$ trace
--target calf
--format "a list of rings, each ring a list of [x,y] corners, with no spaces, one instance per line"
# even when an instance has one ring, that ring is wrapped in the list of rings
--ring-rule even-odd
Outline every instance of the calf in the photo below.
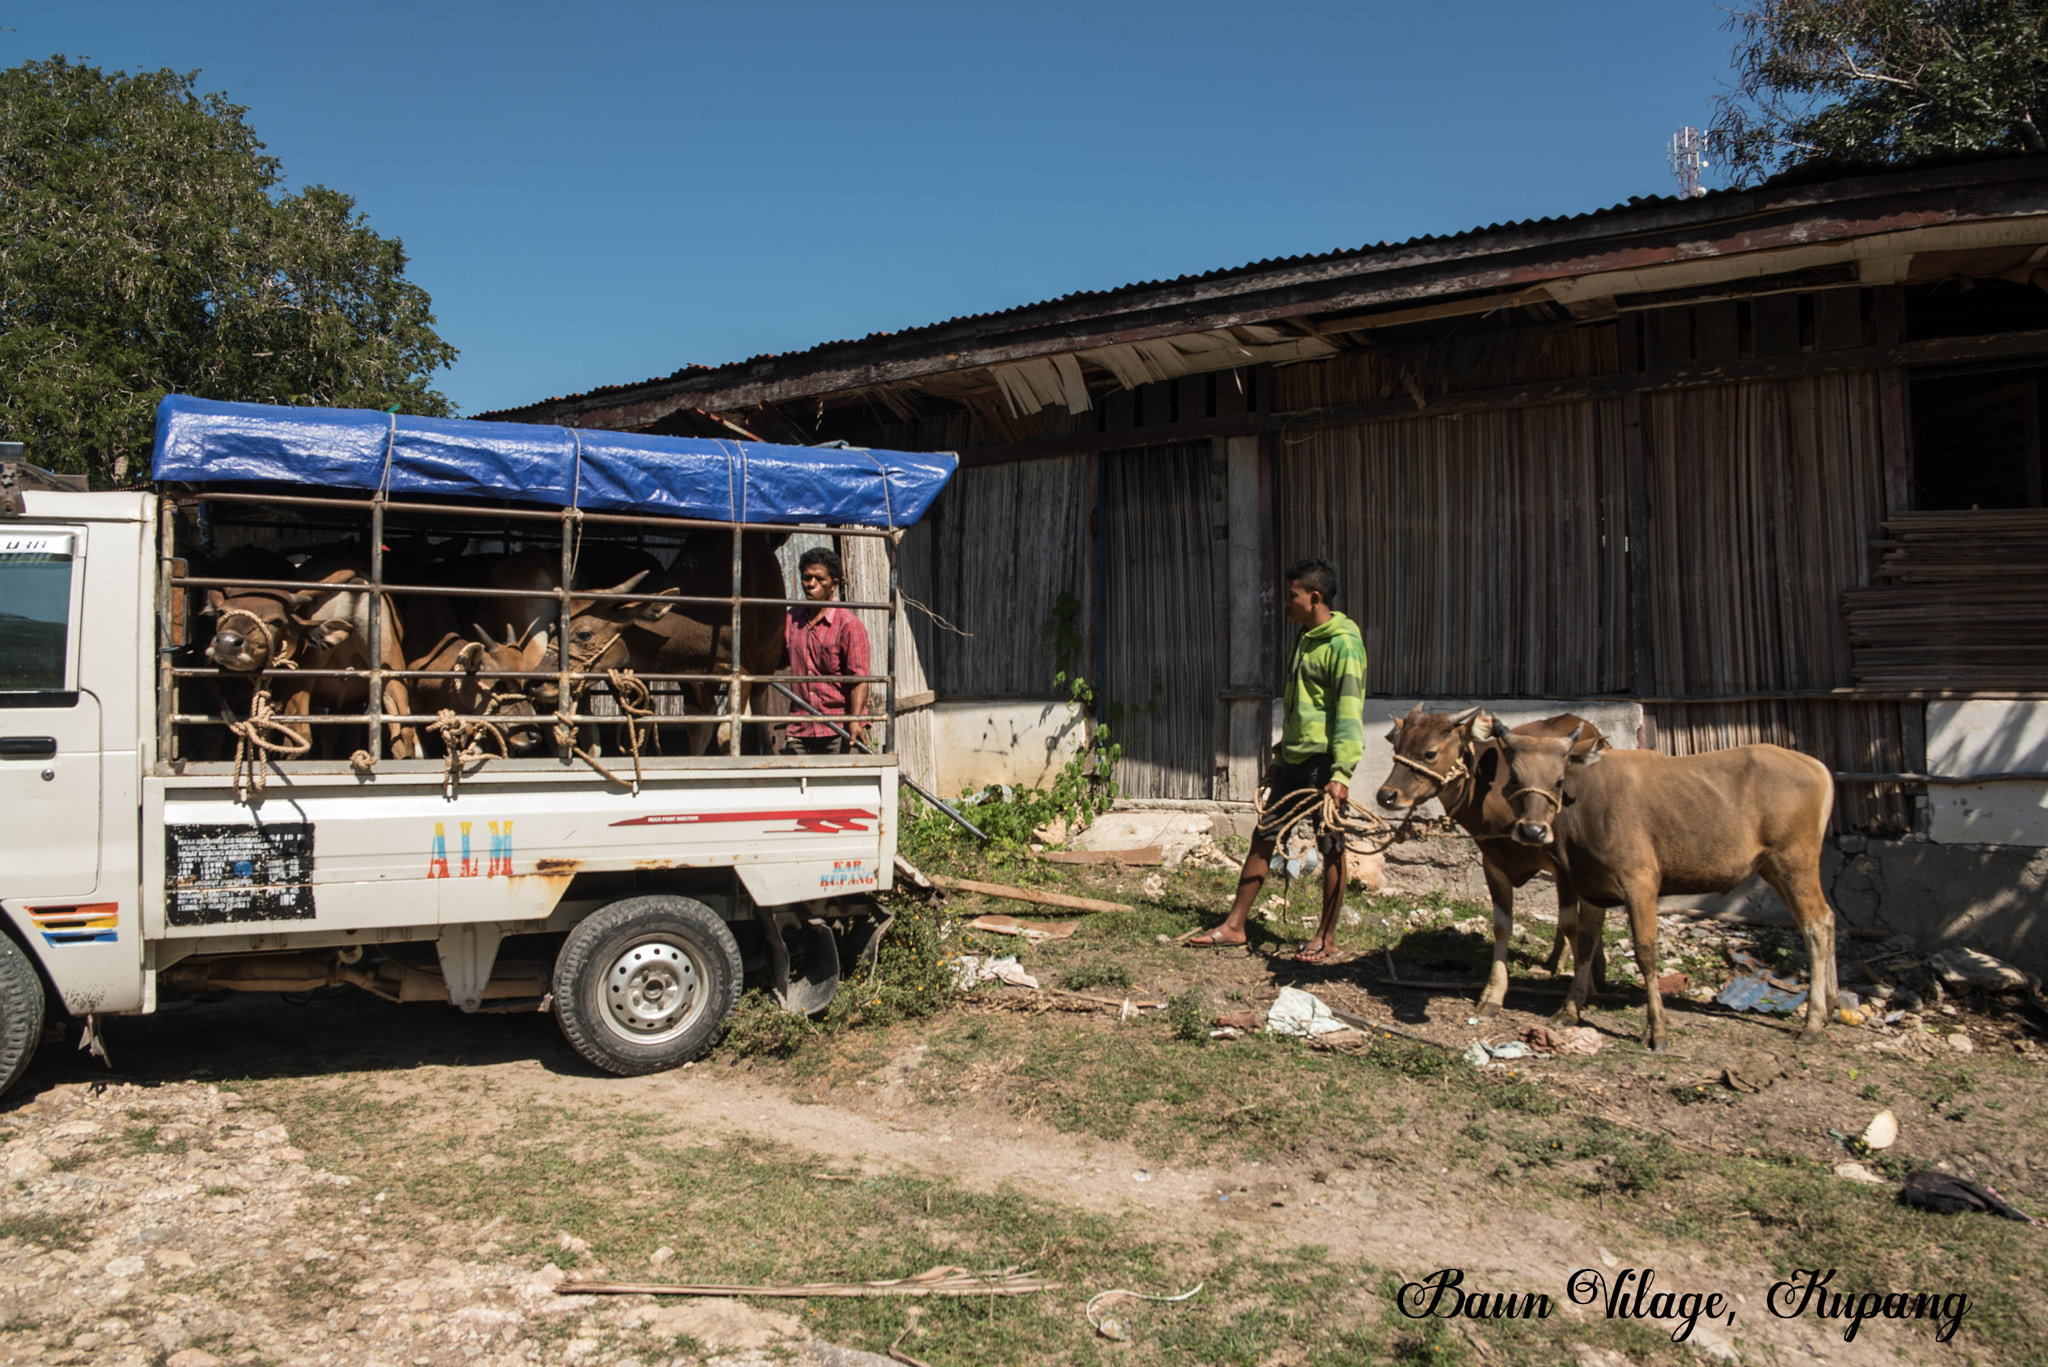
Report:
[[[1658,990],[1657,907],[1659,895],[1727,892],[1754,874],[1763,877],[1794,915],[1808,953],[1811,986],[1802,1041],[1821,1038],[1837,992],[1832,912],[1822,890],[1818,865],[1833,803],[1833,776],[1820,761],[1774,745],[1759,744],[1677,758],[1645,750],[1575,753],[1577,737],[1518,736],[1489,717],[1479,733],[1504,742],[1516,842],[1545,853],[1557,869],[1560,887],[1597,909],[1625,904],[1648,1004],[1644,1043],[1657,1052],[1668,1048],[1662,993]],[[1574,1022],[1587,1002],[1591,948],[1598,940],[1599,916],[1581,917],[1573,988],[1560,1018]]]
[[[549,633],[544,629],[533,631],[523,640],[514,641],[510,632],[502,643],[481,627],[474,627],[478,640],[451,633],[444,635],[433,649],[414,659],[408,669],[460,673],[462,677],[424,678],[412,680],[412,701],[424,714],[448,710],[460,716],[493,716],[504,739],[507,757],[528,757],[542,752],[545,742],[543,728],[534,721],[534,709],[524,681],[496,676],[537,671],[547,651]]]
[[[1546,852],[1519,843],[1512,838],[1513,814],[1505,794],[1508,780],[1501,741],[1473,736],[1482,709],[1475,707],[1456,714],[1428,714],[1418,702],[1388,733],[1397,760],[1376,796],[1382,808],[1403,812],[1433,798],[1476,840],[1494,910],[1494,953],[1489,979],[1476,1008],[1482,1018],[1499,1013],[1507,988],[1514,892],[1539,872],[1556,872]],[[1515,727],[1515,734],[1576,738],[1575,749],[1590,751],[1607,746],[1606,738],[1578,716],[1565,714]],[[1545,971],[1555,973],[1580,921],[1581,905],[1560,884],[1557,927]],[[1599,988],[1605,989],[1604,952],[1596,935],[1594,971]]]

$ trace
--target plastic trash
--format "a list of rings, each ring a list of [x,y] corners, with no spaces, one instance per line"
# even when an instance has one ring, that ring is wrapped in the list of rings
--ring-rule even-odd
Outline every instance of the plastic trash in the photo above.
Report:
[[[1265,1027],[1269,1032],[1306,1038],[1336,1032],[1347,1028],[1332,1015],[1328,1006],[1313,994],[1297,988],[1284,987],[1268,1012]]]
[[[1802,987],[1793,993],[1766,980],[1766,975],[1759,973],[1735,978],[1716,996],[1715,1002],[1736,1010],[1751,1010],[1775,1014],[1789,1014],[1804,1005],[1810,990]]]

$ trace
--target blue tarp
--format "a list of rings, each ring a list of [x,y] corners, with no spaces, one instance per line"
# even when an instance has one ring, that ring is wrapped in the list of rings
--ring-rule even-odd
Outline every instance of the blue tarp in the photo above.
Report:
[[[159,406],[152,476],[157,480],[207,485],[292,484],[416,495],[486,498],[601,511],[779,524],[810,523],[880,527],[912,526],[921,518],[958,464],[954,455],[636,435],[587,429],[395,415],[377,411],[241,404],[169,394]]]

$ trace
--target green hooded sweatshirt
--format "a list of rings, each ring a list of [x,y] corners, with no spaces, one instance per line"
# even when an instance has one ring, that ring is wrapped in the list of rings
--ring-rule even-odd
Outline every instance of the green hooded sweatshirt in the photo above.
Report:
[[[1359,627],[1342,613],[1333,612],[1328,623],[1304,631],[1298,639],[1286,688],[1283,736],[1276,754],[1283,764],[1305,763],[1328,753],[1332,760],[1332,779],[1348,784],[1363,751],[1362,707],[1367,659]]]

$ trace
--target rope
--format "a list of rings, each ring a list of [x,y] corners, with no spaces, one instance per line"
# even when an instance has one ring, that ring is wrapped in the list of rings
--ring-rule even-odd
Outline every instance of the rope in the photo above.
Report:
[[[641,782],[641,725],[653,725],[643,720],[653,715],[650,688],[629,669],[613,669],[607,671],[615,701],[627,718],[626,731],[634,764],[633,794],[637,797]]]
[[[605,778],[623,787],[638,788],[610,771],[589,751],[575,745],[577,729],[569,715],[559,710],[554,715],[554,734],[556,742],[562,752],[580,759]]]
[[[1556,811],[1561,812],[1563,805],[1560,794],[1547,789],[1525,786],[1507,788],[1503,795],[1510,803],[1523,794],[1531,794],[1548,801]]]
[[[310,731],[304,738],[284,724],[275,720],[268,689],[260,683],[252,694],[249,717],[239,721],[223,709],[229,731],[237,737],[233,776],[237,801],[247,803],[252,796],[261,797],[267,777],[266,763],[271,756],[292,758],[306,753],[311,744]],[[282,736],[283,742],[267,739],[266,733]]]
[[[1412,837],[1407,832],[1417,810],[1413,806],[1398,827],[1347,798],[1341,809],[1335,798],[1324,788],[1304,788],[1282,795],[1267,791],[1259,804],[1255,829],[1275,831],[1276,838],[1311,816],[1319,817],[1322,829],[1342,836],[1348,853],[1376,854]]]
[[[1142,1293],[1120,1288],[1104,1291],[1091,1298],[1084,1308],[1084,1316],[1092,1328],[1105,1337],[1117,1340],[1125,1338],[1124,1325],[1109,1317],[1098,1321],[1095,1314],[1097,1305],[1105,1299],[1118,1296],[1163,1303],[1172,1303],[1188,1300],[1204,1289],[1205,1282],[1198,1282],[1195,1287],[1186,1292],[1171,1296]]]
[[[441,735],[445,751],[444,796],[452,799],[460,782],[462,765],[467,761],[509,757],[509,746],[499,726],[488,720],[462,720],[451,707],[438,710],[437,720],[427,725],[426,730]],[[497,741],[498,753],[494,757],[476,743],[485,735]],[[486,711],[496,711],[498,700],[494,694],[486,703]]]

